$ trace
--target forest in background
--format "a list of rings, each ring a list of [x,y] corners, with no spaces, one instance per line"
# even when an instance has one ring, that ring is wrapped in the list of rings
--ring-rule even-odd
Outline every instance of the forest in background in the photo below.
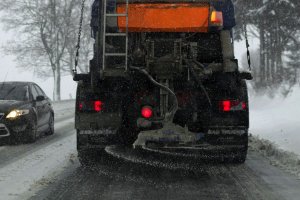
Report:
[[[278,88],[282,94],[286,95],[290,92],[294,85],[299,84],[300,72],[300,0],[233,0],[235,6],[237,25],[234,31],[235,39],[237,41],[245,39],[244,28],[247,27],[249,37],[257,38],[259,42],[259,48],[251,52],[252,60],[252,71],[254,78],[251,84],[257,93],[268,92],[271,96]],[[246,54],[242,61],[242,65],[246,67]]]

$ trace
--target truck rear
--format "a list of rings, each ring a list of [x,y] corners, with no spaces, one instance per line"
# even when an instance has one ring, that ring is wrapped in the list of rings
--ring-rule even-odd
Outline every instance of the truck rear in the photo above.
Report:
[[[165,150],[176,149],[201,149],[212,148],[222,154],[231,155],[233,161],[242,163],[246,159],[248,144],[249,114],[247,88],[245,80],[251,78],[250,74],[239,71],[238,62],[234,55],[232,29],[235,25],[233,4],[230,0],[120,0],[114,1],[106,0],[100,1],[96,0],[93,4],[91,27],[95,41],[94,48],[94,56],[90,63],[90,72],[86,74],[74,74],[74,80],[78,82],[76,101],[75,125],[77,132],[77,146],[79,159],[84,165],[88,160],[86,155],[96,151],[100,153],[107,145],[131,145],[156,148]],[[188,138],[176,130],[182,128],[188,132]]]

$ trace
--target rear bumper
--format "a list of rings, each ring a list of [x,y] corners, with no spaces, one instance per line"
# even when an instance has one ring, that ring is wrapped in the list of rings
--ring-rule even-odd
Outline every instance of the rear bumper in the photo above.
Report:
[[[83,113],[77,112],[75,118],[75,127],[77,130],[77,150],[90,149],[99,149],[103,148],[108,145],[112,145],[116,143],[117,136],[116,138],[117,131],[121,125],[122,119],[121,114],[117,113]]]
[[[122,121],[122,117],[120,113],[82,113],[78,112],[75,116],[75,127],[76,129],[85,131],[86,135],[88,133],[87,130],[95,130],[99,132],[101,132],[101,130],[114,130],[118,129],[121,125]],[[91,131],[89,135],[93,134]]]
[[[78,150],[91,149],[100,149],[104,148],[108,145],[112,145],[116,144],[117,140],[117,135],[116,137],[117,131],[118,130],[104,129],[102,130],[85,130],[77,131],[77,148]]]

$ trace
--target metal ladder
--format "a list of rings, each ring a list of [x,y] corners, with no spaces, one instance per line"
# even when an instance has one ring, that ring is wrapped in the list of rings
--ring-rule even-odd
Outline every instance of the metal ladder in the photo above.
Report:
[[[125,61],[125,65],[124,67],[125,71],[127,71],[128,65],[128,10],[129,0],[126,0],[126,4],[125,13],[107,13],[107,1],[109,0],[104,0],[104,22],[103,20],[104,25],[103,30],[104,34],[103,35],[103,63],[102,68],[104,72],[106,68],[106,58],[109,57],[124,57]],[[113,33],[107,33],[106,31],[107,21],[107,17],[126,17],[126,32],[124,33],[117,32]],[[108,36],[111,37],[125,37],[125,52],[117,53],[112,53],[106,52],[106,39]]]

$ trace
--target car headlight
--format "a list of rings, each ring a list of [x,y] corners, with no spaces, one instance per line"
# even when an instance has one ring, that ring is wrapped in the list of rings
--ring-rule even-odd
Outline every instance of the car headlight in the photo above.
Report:
[[[11,119],[13,119],[23,115],[29,114],[29,110],[14,110],[10,112],[6,117],[6,118]]]

